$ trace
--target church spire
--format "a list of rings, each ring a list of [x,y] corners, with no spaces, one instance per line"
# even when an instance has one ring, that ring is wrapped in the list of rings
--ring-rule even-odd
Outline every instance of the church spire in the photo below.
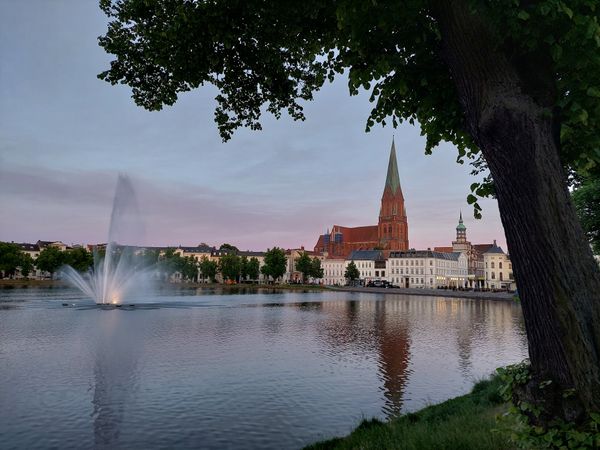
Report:
[[[390,188],[392,194],[395,195],[398,191],[401,196],[402,194],[398,170],[394,138],[393,137],[390,153],[385,188]]]

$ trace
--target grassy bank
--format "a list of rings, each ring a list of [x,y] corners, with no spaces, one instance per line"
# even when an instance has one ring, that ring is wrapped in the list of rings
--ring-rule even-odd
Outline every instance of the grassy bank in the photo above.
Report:
[[[464,450],[470,449],[487,450],[495,449],[504,450],[513,448],[506,433],[491,431],[497,427],[495,417],[507,409],[498,393],[500,381],[497,377],[490,380],[477,383],[470,394],[452,399],[440,404],[427,407],[415,413],[407,414],[384,423],[377,420],[364,421],[348,436],[317,443],[305,448],[310,450],[339,449],[386,449],[427,450],[431,449]]]

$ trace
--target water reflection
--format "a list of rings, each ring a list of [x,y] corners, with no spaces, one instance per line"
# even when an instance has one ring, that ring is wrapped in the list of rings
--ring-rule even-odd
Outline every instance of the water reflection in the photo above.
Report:
[[[119,440],[123,424],[128,408],[132,407],[131,403],[138,386],[138,364],[139,356],[143,348],[141,340],[136,338],[137,334],[127,322],[126,312],[115,310],[99,312],[104,316],[95,337],[96,341],[95,349],[93,399],[92,399],[93,411],[91,415],[93,419],[95,449],[107,449],[119,447]]]
[[[497,367],[522,360],[527,353],[520,309],[511,303],[389,295],[333,293],[209,296],[195,297],[187,293],[161,298],[159,303],[126,310],[100,310],[86,307],[64,308],[61,303],[74,300],[68,290],[45,291],[52,301],[34,300],[33,291],[12,290],[0,303],[7,304],[27,298],[18,308],[0,312],[0,379],[0,400],[4,408],[0,408],[0,441],[8,448],[232,448],[294,449],[325,438],[348,433],[364,416],[383,418],[410,411],[469,391],[474,381],[487,375]]]
[[[482,365],[482,355],[486,358],[495,357],[494,350],[490,356],[489,342],[514,339],[515,321],[520,335],[520,341],[524,340],[524,331],[519,311],[508,304],[499,305],[490,302],[456,299],[409,299],[404,296],[387,296],[385,300],[355,301],[332,301],[314,304],[313,309],[318,308],[327,312],[327,320],[319,324],[318,334],[327,347],[325,351],[342,361],[348,356],[357,357],[376,354],[378,372],[385,401],[383,411],[387,417],[396,415],[403,411],[405,391],[413,366],[430,379],[438,378],[454,361],[458,366],[452,377],[458,376],[470,382],[487,375],[473,366]],[[428,357],[425,366],[421,362],[424,355]],[[482,350],[487,353],[483,355],[476,354]],[[414,350],[419,353],[413,359]],[[433,357],[437,353],[439,358]]]

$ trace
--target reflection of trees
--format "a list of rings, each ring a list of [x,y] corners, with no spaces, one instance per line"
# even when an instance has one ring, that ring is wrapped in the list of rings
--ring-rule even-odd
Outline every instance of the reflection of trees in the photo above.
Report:
[[[95,448],[113,448],[118,447],[121,427],[130,398],[137,385],[137,357],[141,343],[133,342],[131,338],[135,335],[135,330],[131,330],[131,323],[124,323],[122,311],[104,311],[103,313],[112,315],[107,320],[97,339],[94,373],[94,392],[92,401],[93,411]]]
[[[318,331],[324,343],[328,345],[332,354],[342,358],[348,356],[352,358],[364,355],[368,357],[376,353],[380,379],[383,384],[385,403],[384,409],[389,416],[398,414],[402,409],[404,391],[408,376],[407,370],[409,359],[409,331],[407,315],[409,302],[391,299],[383,301],[329,301],[322,304],[323,311],[329,312],[327,319]]]

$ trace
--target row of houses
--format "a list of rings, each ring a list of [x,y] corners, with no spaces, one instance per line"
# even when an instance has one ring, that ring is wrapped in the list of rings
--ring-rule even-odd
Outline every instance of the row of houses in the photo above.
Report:
[[[392,251],[387,254],[383,251],[377,250],[355,250],[346,258],[322,258],[322,266],[324,273],[323,283],[327,285],[344,285],[347,281],[345,275],[348,265],[352,262],[357,266],[360,275],[359,280],[363,283],[378,281],[384,281],[402,288],[428,288],[435,289],[444,287],[453,288],[483,287],[490,289],[503,289],[512,290],[516,289],[510,258],[495,242],[483,255],[483,283],[474,283],[476,275],[469,273],[469,262],[467,252],[445,252],[428,249],[424,250]]]
[[[323,278],[311,282],[329,285],[344,285],[348,281],[345,277],[347,266],[353,261],[358,269],[360,282],[365,284],[372,281],[386,281],[399,287],[412,288],[438,288],[443,287],[458,288],[473,287],[474,275],[469,270],[468,253],[463,251],[449,252],[428,249],[386,252],[378,250],[355,250],[346,258],[331,258],[311,252],[306,252],[311,256],[320,259],[324,274]],[[492,289],[515,289],[510,258],[495,242],[483,255],[484,282],[480,286]],[[189,257],[198,261],[205,259],[218,262],[221,257],[234,251],[229,249],[221,249],[204,244],[193,247],[179,246],[173,252],[181,257]],[[281,280],[285,283],[296,283],[302,281],[302,274],[296,270],[296,260],[307,250],[300,248],[286,250],[286,271]],[[19,244],[23,252],[27,253],[35,260],[43,248],[51,246],[63,251],[74,248],[60,241],[39,241],[35,244],[25,243]],[[257,251],[236,251],[237,255],[257,259],[261,268],[264,264],[265,252]],[[147,250],[154,250],[164,254],[169,247],[136,248],[136,252]],[[29,277],[38,278],[47,278],[49,274],[36,269]],[[101,249],[105,244],[88,245],[88,250]],[[181,274],[174,273],[171,281],[181,281]],[[261,273],[257,282],[265,282],[265,276]],[[223,281],[218,273],[216,281]],[[209,281],[201,276],[201,281]]]

